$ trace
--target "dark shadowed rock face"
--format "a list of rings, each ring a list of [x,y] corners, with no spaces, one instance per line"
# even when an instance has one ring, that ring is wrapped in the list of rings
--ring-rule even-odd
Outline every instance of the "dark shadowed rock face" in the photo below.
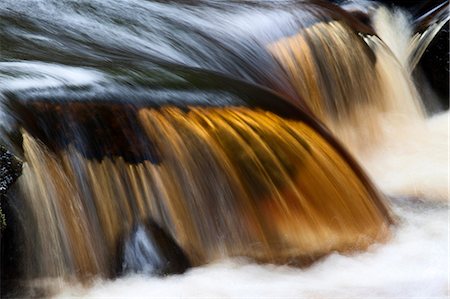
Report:
[[[8,151],[4,147],[0,145],[0,194],[4,195],[9,187],[10,187],[21,174],[22,163],[18,160]]]
[[[0,226],[2,230],[5,225],[5,219],[1,209],[1,202],[5,196],[8,189],[16,180],[20,176],[22,168],[22,163],[18,160],[8,151],[4,147],[0,145],[0,218],[1,216],[0,222]]]
[[[15,227],[13,214],[10,207],[6,202],[6,193],[11,186],[21,174],[22,170],[22,162],[20,161],[0,144],[0,248],[0,297],[3,298],[12,290],[13,286],[10,280],[14,277],[18,277],[17,256],[18,258],[17,249],[19,246],[15,237],[19,233],[17,229],[11,229]],[[9,225],[6,227],[6,222]]]
[[[449,22],[447,22],[432,41],[423,55],[419,65],[421,69],[424,73],[431,86],[438,96],[441,101],[442,108],[446,110],[449,108],[449,75],[450,71],[449,52],[450,54],[449,45]]]

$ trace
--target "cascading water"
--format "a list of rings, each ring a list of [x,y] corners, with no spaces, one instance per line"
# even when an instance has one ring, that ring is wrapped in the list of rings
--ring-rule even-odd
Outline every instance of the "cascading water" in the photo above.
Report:
[[[421,105],[410,77],[391,54],[388,48],[376,37],[368,35],[364,37],[365,41],[358,36],[349,28],[340,22],[319,23],[307,28],[297,35],[285,38],[269,46],[270,50],[286,69],[294,86],[298,89],[298,94],[304,95],[313,113],[326,124],[353,153],[358,157],[367,151],[367,142],[375,143],[384,137],[381,129],[388,118],[402,118],[407,115],[411,119],[423,119]],[[346,44],[352,44],[352,51],[347,51]]]
[[[12,262],[2,267],[3,280],[13,285],[10,296],[134,296],[294,296],[298,297],[363,296],[442,296],[447,293],[445,267],[437,265],[446,259],[446,194],[448,171],[440,171],[447,158],[437,154],[438,183],[431,184],[412,178],[392,158],[418,146],[418,133],[428,137],[439,149],[447,148],[443,117],[428,122],[410,72],[422,49],[403,51],[411,33],[404,30],[403,43],[395,37],[395,20],[408,22],[404,15],[396,19],[385,9],[375,10],[371,25],[361,22],[357,14],[323,1],[227,1],[168,2],[128,0],[114,1],[5,1],[0,4],[0,89],[2,100],[2,142],[24,161],[23,174],[10,192],[11,229],[20,245]],[[201,266],[185,274],[164,279],[147,277],[187,271],[190,266]],[[218,276],[224,281],[208,291],[209,275]],[[302,269],[258,265],[254,262],[306,267]],[[371,178],[387,194],[398,198],[388,200],[371,182]],[[423,172],[420,163],[412,161],[405,159],[419,173]],[[430,257],[409,266],[410,260],[424,255]],[[423,202],[411,202],[397,197],[419,197]],[[229,290],[228,283],[251,286]],[[367,274],[367,283],[350,283]],[[383,278],[384,268],[398,270]],[[312,263],[334,252],[338,252],[316,264]],[[393,281],[401,281],[401,290],[392,285]],[[418,289],[418,281],[431,287]],[[259,279],[267,280],[267,285],[255,283]],[[422,272],[412,279],[410,271]],[[6,273],[15,266],[19,273]],[[111,283],[106,279],[125,276]],[[447,20],[440,15],[439,25]],[[427,40],[434,34],[426,31]],[[192,282],[200,287],[193,291]]]
[[[332,250],[347,250],[366,247],[374,240],[386,237],[386,211],[378,207],[380,203],[370,186],[365,186],[335,150],[319,135],[305,124],[288,122],[274,115],[242,108],[193,108],[187,113],[175,108],[166,108],[160,111],[147,109],[139,110],[139,119],[158,152],[159,160],[156,164],[149,161],[133,164],[128,163],[121,158],[105,159],[99,162],[87,160],[70,147],[54,156],[43,146],[25,133],[23,143],[27,166],[24,170],[24,179],[19,182],[25,198],[33,198],[34,205],[30,207],[30,213],[38,217],[34,227],[42,227],[41,247],[33,241],[34,262],[50,250],[61,258],[59,264],[53,259],[36,267],[44,272],[37,275],[63,276],[65,268],[70,273],[109,273],[108,268],[115,260],[100,261],[115,249],[122,234],[130,230],[132,225],[151,218],[171,234],[184,250],[192,264],[199,265],[228,256],[247,256],[263,261],[287,261],[303,263]],[[65,116],[70,117],[70,108],[59,107]],[[48,227],[55,228],[55,237],[48,236]],[[95,209],[92,220],[87,209]],[[83,110],[85,117],[90,113]]]

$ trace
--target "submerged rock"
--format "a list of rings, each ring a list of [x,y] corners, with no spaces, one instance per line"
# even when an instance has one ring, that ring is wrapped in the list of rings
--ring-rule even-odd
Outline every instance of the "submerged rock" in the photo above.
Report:
[[[154,222],[150,221],[146,224],[140,224],[135,227],[124,244],[123,251],[122,273],[136,273],[150,275],[156,275],[179,274],[184,272],[190,267],[190,263],[184,253],[173,239],[162,229]]]

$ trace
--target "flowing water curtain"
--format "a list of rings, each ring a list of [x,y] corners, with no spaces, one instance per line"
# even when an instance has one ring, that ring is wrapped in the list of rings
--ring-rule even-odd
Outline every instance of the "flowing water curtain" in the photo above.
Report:
[[[283,66],[290,80],[314,115],[324,122],[353,153],[358,154],[367,150],[367,142],[374,143],[383,139],[384,124],[387,120],[392,121],[391,125],[411,120],[423,120],[423,108],[408,70],[403,67],[387,47],[374,35],[358,33],[347,24],[341,21],[336,21],[318,23],[305,28],[301,28],[297,34],[287,37],[268,45],[268,49]]]
[[[159,109],[141,108],[136,116],[156,149],[160,160],[152,162],[148,160],[131,162],[119,157],[89,158],[70,144],[55,151],[24,132],[24,147],[27,164],[20,182],[30,225],[38,232],[30,232],[28,257],[31,262],[29,272],[36,277],[48,276],[89,278],[93,274],[112,276],[122,258],[117,251],[134,226],[150,218],[171,235],[184,251],[193,265],[199,265],[229,256],[247,256],[260,261],[304,265],[334,250],[345,252],[364,249],[373,242],[386,240],[391,220],[381,198],[366,179],[320,134],[305,123],[281,118],[269,112],[236,107],[222,108],[197,108],[183,109],[167,107]]]
[[[48,151],[44,145],[24,132],[23,137],[23,144],[26,162],[23,173],[19,181],[20,188],[24,201],[21,212],[30,229],[26,229],[25,241],[28,246],[26,247],[27,253],[25,257],[26,272],[31,278],[54,277],[67,277],[75,274],[79,271],[85,273],[97,273],[99,265],[96,257],[92,257],[92,253],[95,249],[92,243],[94,239],[87,225],[85,212],[78,191],[73,189],[74,185],[61,165],[62,163]]]

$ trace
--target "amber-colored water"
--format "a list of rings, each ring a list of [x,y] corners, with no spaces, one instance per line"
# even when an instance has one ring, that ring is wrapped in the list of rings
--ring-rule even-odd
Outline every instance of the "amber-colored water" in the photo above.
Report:
[[[334,21],[325,23],[318,23],[302,30],[297,34],[268,45],[268,49],[283,66],[289,78],[299,95],[303,95],[305,102],[316,116],[331,129],[346,146],[359,158],[367,153],[369,142],[372,149],[386,137],[383,132],[387,123],[392,126],[403,125],[411,121],[422,120],[424,116],[422,105],[409,73],[395,57],[390,50],[378,37],[356,32],[342,22]]]
[[[332,252],[357,252],[390,238],[389,226],[393,221],[382,197],[347,151],[359,161],[385,193],[396,196],[429,197],[439,188],[439,199],[447,201],[447,172],[435,172],[443,164],[440,150],[445,134],[429,139],[429,130],[422,130],[423,112],[410,73],[437,28],[411,39],[409,26],[392,26],[398,18],[378,11],[371,20],[373,28],[367,27],[348,13],[324,1],[225,1],[115,1],[32,0],[28,5],[17,1],[5,0],[0,3],[2,52],[0,90],[10,111],[2,111],[1,123],[8,131],[8,136],[0,136],[23,150],[24,170],[10,202],[14,210],[11,226],[18,245],[16,260],[8,264],[23,271],[6,279],[18,279],[17,286],[32,286],[26,297],[38,288],[47,296],[54,281],[91,282],[133,273],[156,275],[165,271],[152,271],[167,262],[164,249],[151,229],[160,229],[173,238],[194,267],[230,257],[243,256],[253,261],[304,266]],[[389,244],[378,247],[378,258],[370,259],[377,248],[356,256],[334,256],[317,266],[337,283],[331,283],[313,267],[305,271],[288,269],[306,277],[302,280],[279,277],[277,283],[292,296],[308,297],[365,294],[433,294],[418,285],[437,283],[441,295],[444,259],[441,226],[445,218],[440,208],[427,215],[428,206],[401,210],[402,201],[394,200],[400,221]],[[260,271],[251,274],[263,287],[236,293],[267,296],[266,289],[277,290]],[[123,293],[158,297],[147,276],[141,280],[152,292],[144,293],[125,279]],[[427,257],[416,272],[402,262],[405,256]],[[433,149],[417,157],[414,146],[431,143]],[[204,272],[200,285],[210,289],[210,272]],[[381,272],[381,280],[390,292],[381,293],[377,283]],[[247,280],[240,278],[234,270],[227,273],[245,286]],[[22,129],[23,143],[16,141],[16,128]],[[220,272],[220,283],[230,289],[229,283]],[[348,268],[342,257],[363,271]],[[416,167],[421,163],[431,170],[425,173]],[[197,284],[187,282],[198,296]],[[180,281],[172,277],[173,285],[164,286],[165,291]],[[329,293],[316,292],[328,284]],[[313,291],[297,292],[314,284]],[[431,168],[426,157],[437,161]],[[390,276],[398,267],[403,274]],[[424,138],[418,143],[417,132]],[[315,119],[326,125],[322,129]],[[297,114],[296,121],[287,118]],[[406,146],[411,155],[404,155]]]
[[[121,259],[115,253],[133,226],[150,218],[154,220],[171,235],[185,252],[193,265],[200,265],[228,256],[248,256],[259,261],[304,264],[334,250],[345,252],[364,249],[370,244],[388,238],[389,216],[382,207],[382,200],[364,179],[357,176],[348,164],[324,138],[306,124],[283,119],[271,113],[243,108],[193,108],[186,112],[171,107],[159,109],[141,109],[138,116],[149,138],[153,141],[162,160],[156,165],[146,161],[130,165],[121,158],[106,158],[101,161],[88,160],[71,148],[54,154],[24,131],[24,148],[27,164],[20,182],[33,222],[33,245],[29,252],[30,272],[39,277],[88,277],[92,274],[112,275],[114,262]]]

